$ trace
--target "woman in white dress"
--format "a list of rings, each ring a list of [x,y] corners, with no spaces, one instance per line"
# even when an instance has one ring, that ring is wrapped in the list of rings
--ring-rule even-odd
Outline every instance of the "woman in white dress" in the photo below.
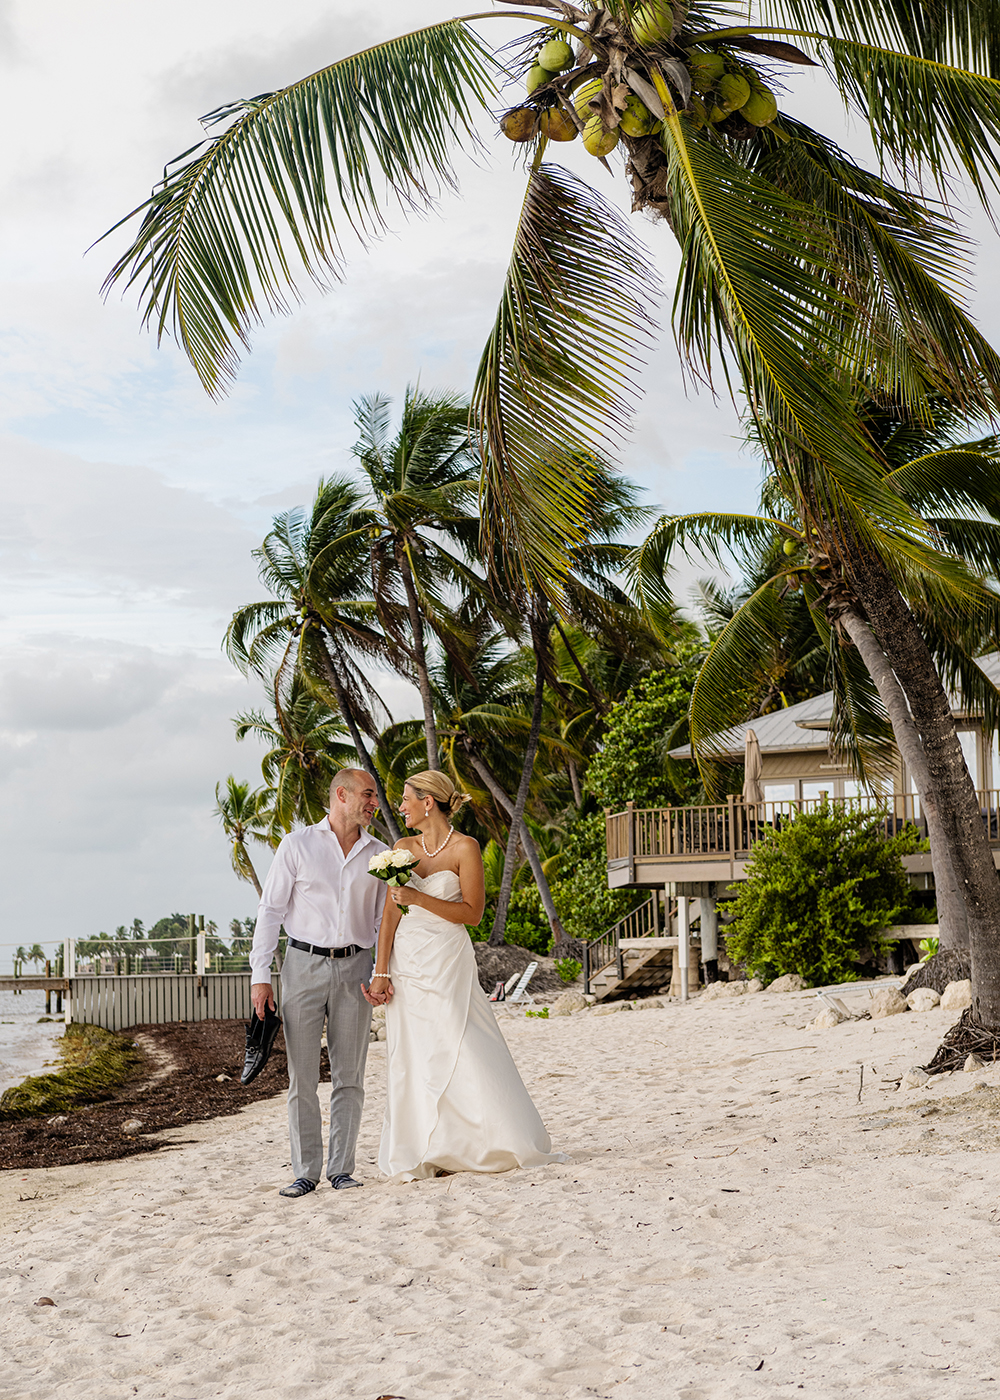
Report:
[[[485,904],[483,864],[478,843],[453,829],[449,819],[467,799],[444,773],[426,771],[407,782],[400,810],[408,826],[421,833],[396,843],[420,858],[409,883],[401,888],[389,887],[368,1000],[386,1006],[387,1102],[378,1167],[389,1178],[404,1182],[459,1171],[496,1172],[568,1158],[552,1153],[549,1136],[515,1066],[492,1009],[479,984],[475,953],[465,925],[479,923]]]

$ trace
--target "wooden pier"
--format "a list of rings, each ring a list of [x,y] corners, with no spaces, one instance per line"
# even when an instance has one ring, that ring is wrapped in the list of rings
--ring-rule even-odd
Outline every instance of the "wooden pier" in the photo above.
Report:
[[[96,1025],[111,1031],[118,1031],[134,1025],[191,1022],[213,1019],[250,1020],[251,1010],[249,972],[237,973],[207,973],[119,975],[78,975],[68,978],[33,976],[0,978],[0,988],[8,990],[38,990],[61,993],[66,1024],[77,1023]],[[280,977],[274,975],[272,982],[276,1002],[280,1006]]]

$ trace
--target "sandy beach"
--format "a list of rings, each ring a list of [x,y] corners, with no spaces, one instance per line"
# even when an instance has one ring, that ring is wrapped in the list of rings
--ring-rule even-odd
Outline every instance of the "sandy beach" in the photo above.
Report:
[[[896,1090],[893,1079],[928,1058],[956,1014],[940,1010],[803,1030],[817,1008],[812,993],[768,994],[543,1021],[502,1016],[504,1032],[557,1145],[573,1163],[489,1178],[462,1175],[406,1186],[379,1185],[374,1162],[383,1101],[384,1049],[372,1046],[359,1163],[366,1189],[286,1201],[275,1194],[289,1176],[283,1097],[260,1101],[240,1114],[162,1135],[172,1146],[159,1153],[103,1164],[5,1173],[0,1182],[6,1304],[0,1394],[13,1400],[72,1394],[80,1400],[277,1396],[284,1400],[399,1396],[409,1400],[538,1396],[729,1400],[758,1396],[979,1397],[1000,1391],[996,1343],[1000,1160],[996,1151],[1000,1069],[943,1076],[921,1090]]]

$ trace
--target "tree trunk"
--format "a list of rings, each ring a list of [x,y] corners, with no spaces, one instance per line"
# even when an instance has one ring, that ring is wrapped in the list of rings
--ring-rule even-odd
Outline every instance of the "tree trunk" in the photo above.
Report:
[[[262,887],[254,867],[245,843],[242,839],[236,839],[241,851],[241,864],[247,877],[257,892],[258,899],[262,898]]]
[[[973,988],[972,1019],[990,1030],[1000,1032],[1000,886],[973,782],[965,764],[949,702],[920,629],[880,559],[873,551],[855,547],[848,557],[852,580],[871,626],[906,696],[928,764],[928,797],[936,806],[958,884],[965,894]]]
[[[538,749],[543,716],[544,678],[541,665],[536,658],[536,674],[531,723],[521,778],[512,814],[499,896],[493,926],[488,940],[490,946],[501,946],[504,942],[504,932],[515,870],[516,850],[536,754]]]
[[[417,672],[418,686],[421,699],[428,764],[429,770],[440,770],[439,746],[426,655],[423,622],[410,565],[403,546],[398,546],[396,558],[406,594],[412,641],[412,659]]]
[[[522,819],[519,835],[526,854],[552,931],[554,946],[568,938],[557,912],[549,885],[536,847],[526,822]],[[486,764],[476,756],[470,754],[469,758],[473,768],[500,807],[509,814],[513,814],[514,804],[503,790]]]
[[[886,657],[865,620],[855,610],[847,609],[839,619],[858,651],[876,687],[888,714],[899,751],[920,794],[929,837],[937,903],[940,948],[967,948],[969,940],[967,915],[963,890],[957,877],[930,777],[928,762],[904,694]]]
[[[319,650],[327,680],[337,699],[338,707],[350,733],[360,765],[372,778],[376,786],[382,816],[393,842],[400,839],[401,833],[374,762],[368,753],[354,716],[345,687],[329,655],[326,645],[321,643]]]
[[[583,805],[583,800],[582,787],[580,782],[579,773],[575,763],[572,759],[568,761],[568,771],[571,783],[574,798],[574,802],[577,808],[581,809]]]

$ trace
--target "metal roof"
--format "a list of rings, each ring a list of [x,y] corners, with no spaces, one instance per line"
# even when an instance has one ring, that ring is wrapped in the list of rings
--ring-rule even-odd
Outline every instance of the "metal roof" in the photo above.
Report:
[[[829,691],[799,703],[735,726],[719,735],[712,749],[721,757],[743,758],[746,731],[752,728],[756,734],[762,754],[791,750],[801,752],[826,750],[827,746],[827,732],[832,716],[833,692]],[[1000,690],[1000,651],[977,657],[977,664],[991,682]],[[670,751],[670,758],[681,759],[691,757],[690,744]],[[952,708],[957,713],[965,713],[953,695]]]

